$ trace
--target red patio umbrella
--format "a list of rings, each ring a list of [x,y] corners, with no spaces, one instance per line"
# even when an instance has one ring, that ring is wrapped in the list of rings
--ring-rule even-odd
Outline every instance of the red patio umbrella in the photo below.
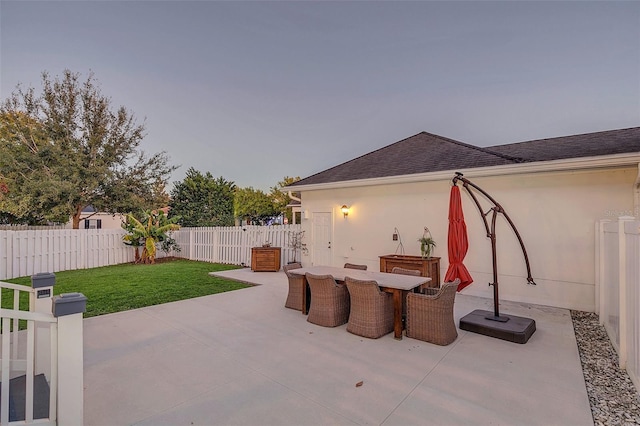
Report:
[[[450,194],[448,238],[448,250],[449,266],[445,276],[445,282],[450,282],[459,277],[460,283],[458,287],[458,292],[473,282],[472,277],[463,263],[465,257],[468,249],[467,231],[463,212],[460,191],[457,185],[453,185]]]

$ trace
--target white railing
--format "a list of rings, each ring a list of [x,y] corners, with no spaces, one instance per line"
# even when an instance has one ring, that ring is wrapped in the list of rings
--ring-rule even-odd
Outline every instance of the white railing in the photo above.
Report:
[[[10,419],[10,380],[23,375],[25,379],[25,407],[19,407],[20,411],[24,410],[25,419],[20,419],[19,424],[34,424],[34,377],[39,374],[44,374],[49,386],[49,413],[45,419],[37,419],[37,423],[55,425],[57,413],[57,366],[51,364],[56,362],[57,346],[57,319],[50,313],[19,310],[20,293],[28,293],[30,309],[35,306],[35,290],[31,288],[14,284],[0,282],[0,288],[13,291],[13,309],[0,309],[2,337],[1,342],[1,387],[0,410],[0,425],[13,424],[17,419]],[[27,321],[26,331],[19,331],[19,321]],[[41,352],[40,356],[36,356],[36,351]],[[48,359],[48,363],[38,361]]]
[[[601,220],[596,226],[596,307],[601,322],[604,326],[614,347],[618,354],[620,368],[626,369],[636,388],[640,390],[640,222],[631,217],[621,217],[616,220]]]
[[[1,329],[0,348],[0,425],[34,424],[43,425],[70,424],[83,424],[83,335],[81,310],[53,313],[56,303],[52,303],[53,286],[41,287],[36,289],[10,283],[0,282],[0,289],[13,294],[13,309],[0,309],[0,325]],[[36,401],[36,382],[39,387],[48,385],[48,411],[45,415],[40,408],[36,414],[34,408]],[[21,379],[24,383],[24,390],[18,389],[16,384],[15,392],[19,395],[24,395],[24,405],[20,405],[17,396],[11,393],[11,381],[15,379]],[[20,293],[27,293],[29,300],[29,310],[20,310]],[[15,408],[14,415],[23,414],[20,418],[12,418],[10,406]],[[72,294],[71,300],[77,300],[78,296],[86,301],[83,295]],[[20,322],[26,322],[26,330],[19,330]],[[41,380],[35,381],[36,376],[41,376],[46,385]],[[45,389],[39,388],[46,395]]]
[[[61,229],[55,230],[0,231],[0,280],[32,275],[38,273],[82,269],[126,263],[134,261],[134,249],[121,241],[126,232],[121,229],[85,229],[79,230]],[[223,263],[239,265],[250,265],[250,247],[260,246],[267,242],[274,246],[281,247],[282,264],[295,259],[300,261],[300,252],[294,254],[294,249],[290,247],[293,234],[301,230],[301,225],[198,228],[184,228],[172,234],[181,248],[180,252],[168,253],[173,256],[216,263]],[[158,249],[158,258],[165,255]]]

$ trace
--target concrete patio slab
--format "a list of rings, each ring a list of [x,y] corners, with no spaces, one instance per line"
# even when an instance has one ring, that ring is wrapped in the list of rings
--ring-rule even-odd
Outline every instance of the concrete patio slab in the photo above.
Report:
[[[463,331],[452,345],[443,347],[404,337],[400,342],[390,334],[374,341],[347,333],[346,326],[326,328],[310,324],[300,312],[284,308],[288,286],[285,274],[238,269],[215,274],[260,285],[230,292],[92,318],[84,320],[85,364],[85,425],[300,425],[304,424],[475,425],[585,425],[593,423],[569,310],[504,302],[500,311],[536,319],[537,331],[525,346]],[[455,305],[456,322],[473,309],[492,309],[492,301],[458,293]]]

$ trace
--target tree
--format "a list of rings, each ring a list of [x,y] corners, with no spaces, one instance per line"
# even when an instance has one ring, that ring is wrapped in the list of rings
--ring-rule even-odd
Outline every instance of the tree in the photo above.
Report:
[[[150,212],[148,211],[143,213],[139,220],[131,213],[127,214],[126,221],[121,226],[129,233],[123,237],[123,243],[135,247],[135,257],[136,263],[155,263],[155,258],[157,250],[157,245],[160,243],[167,247],[175,246],[175,242],[171,243],[173,240],[167,233],[170,231],[179,229],[181,227],[175,223],[179,218],[178,216],[169,220],[162,210],[155,210]],[[139,255],[139,247],[143,247],[142,255]]]
[[[0,110],[0,179],[3,183],[4,194],[0,199],[0,211],[7,222],[14,223],[41,224],[48,220],[66,222],[70,216],[58,210],[55,200],[66,191],[67,182],[55,176],[56,166],[51,159],[61,156],[56,146],[46,143],[45,129],[41,122],[25,113],[20,111],[5,112]]]
[[[5,181],[0,180],[0,224],[14,223],[15,219],[14,216],[10,214],[3,211],[2,207],[1,207],[3,203],[7,198],[6,194],[10,191],[8,186]]]
[[[260,190],[257,190],[251,187],[241,188],[236,190],[234,201],[234,205],[235,217],[244,218],[250,223],[264,224],[270,218],[274,217],[279,213],[271,197]]]
[[[279,181],[276,186],[272,187],[271,190],[270,195],[273,201],[275,209],[280,213],[286,216],[289,222],[292,223],[292,210],[287,208],[287,206],[292,200],[287,191],[283,191],[283,188],[291,184],[300,180],[300,177],[293,177],[285,176],[282,181]],[[292,192],[292,195],[299,198],[300,194],[299,192]]]
[[[292,218],[291,210],[286,207],[291,201],[288,193],[283,191],[284,187],[299,180],[299,176],[294,178],[286,176],[283,180],[277,183],[277,185],[271,188],[269,194],[251,187],[236,190],[234,202],[234,210],[236,217],[246,219],[248,223],[254,223],[263,224],[272,218],[285,214],[290,222]]]
[[[134,115],[123,106],[113,109],[109,98],[103,96],[92,72],[84,82],[77,73],[65,70],[61,78],[51,79],[46,71],[42,75],[42,93],[38,96],[33,88],[24,90],[20,85],[0,106],[0,178],[9,189],[0,202],[0,211],[24,223],[66,222],[71,215],[74,229],[78,229],[82,210],[90,204],[98,211],[117,213],[165,206],[168,199],[164,189],[170,174],[177,167],[170,166],[165,151],[149,156],[138,148],[144,136],[144,125],[137,124]]]
[[[222,177],[214,178],[210,172],[204,174],[190,167],[183,181],[174,183],[174,187],[171,194],[169,217],[181,216],[180,225],[187,227],[220,226],[234,226],[234,193],[236,189],[234,182],[228,181]]]

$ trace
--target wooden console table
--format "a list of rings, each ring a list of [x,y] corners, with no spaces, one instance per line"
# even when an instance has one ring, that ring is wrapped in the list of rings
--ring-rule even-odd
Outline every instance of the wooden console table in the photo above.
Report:
[[[280,270],[281,262],[281,247],[253,247],[251,250],[251,270],[261,272],[267,271],[270,272],[276,272]]]
[[[429,277],[432,279],[428,286],[433,287],[440,287],[440,257],[421,258],[421,256],[401,255],[385,255],[380,257],[380,272],[386,272],[390,273],[394,267],[399,267],[407,269],[419,270],[422,277]]]

